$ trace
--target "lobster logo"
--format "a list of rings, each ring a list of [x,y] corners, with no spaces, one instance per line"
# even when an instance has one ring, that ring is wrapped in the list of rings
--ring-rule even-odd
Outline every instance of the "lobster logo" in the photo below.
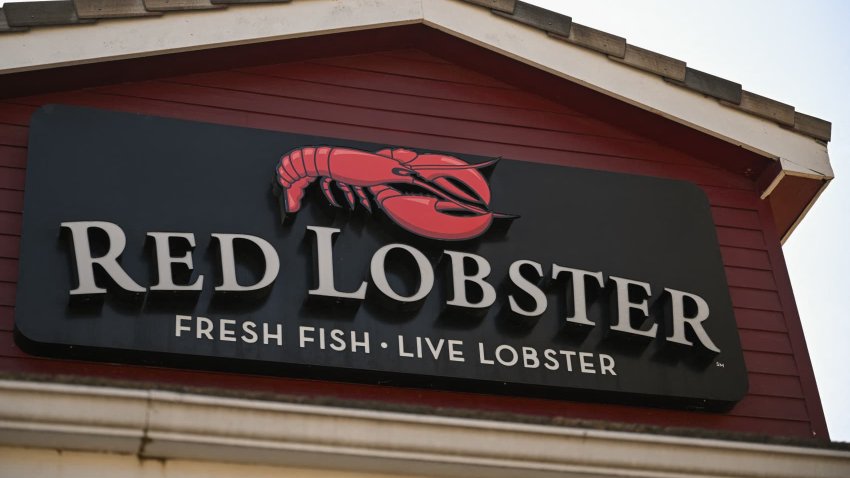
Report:
[[[420,236],[442,240],[464,240],[477,237],[486,232],[495,218],[513,219],[518,216],[496,213],[489,210],[490,189],[479,169],[493,165],[497,160],[471,165],[455,157],[438,154],[421,154],[405,149],[384,149],[374,153],[354,149],[319,146],[298,148],[289,152],[280,159],[276,169],[276,182],[280,186],[284,213],[296,213],[300,208],[305,189],[318,178],[325,197],[332,206],[340,207],[330,187],[335,183],[353,210],[357,201],[371,213],[372,208],[369,196],[390,219],[403,228]]]

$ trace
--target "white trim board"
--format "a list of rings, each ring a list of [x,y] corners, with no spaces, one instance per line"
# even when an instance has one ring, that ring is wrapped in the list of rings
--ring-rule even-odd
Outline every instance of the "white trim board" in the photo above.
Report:
[[[850,477],[850,451],[844,451],[538,425],[229,398],[161,391],[0,380],[0,445],[78,451],[109,452],[134,455],[142,459],[187,460],[336,469],[354,472],[411,473],[430,476],[545,477],[601,477],[606,476],[711,477]]]

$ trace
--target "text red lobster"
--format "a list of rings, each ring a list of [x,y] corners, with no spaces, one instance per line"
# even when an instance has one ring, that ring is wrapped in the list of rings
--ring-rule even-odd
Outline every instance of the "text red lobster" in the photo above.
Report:
[[[462,240],[477,237],[488,229],[495,217],[511,218],[515,216],[494,213],[489,210],[490,194],[488,183],[477,169],[492,165],[495,161],[472,165],[454,157],[437,154],[421,154],[405,149],[385,149],[375,153],[345,148],[321,147],[303,147],[289,152],[281,158],[276,169],[277,183],[281,186],[285,212],[294,213],[300,209],[305,188],[318,178],[324,195],[332,205],[340,207],[331,190],[331,183],[335,182],[353,209],[356,199],[371,212],[370,200],[364,189],[369,192],[380,209],[401,227],[420,236],[444,240]],[[400,185],[411,185],[416,192],[403,192],[396,188]]]

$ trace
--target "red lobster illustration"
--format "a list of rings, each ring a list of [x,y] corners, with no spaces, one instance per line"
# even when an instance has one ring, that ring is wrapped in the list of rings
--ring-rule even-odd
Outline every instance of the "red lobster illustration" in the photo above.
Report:
[[[374,153],[355,149],[319,146],[299,148],[289,152],[280,159],[276,169],[277,182],[282,189],[283,206],[286,213],[294,213],[300,209],[305,188],[320,177],[323,194],[332,205],[340,207],[331,190],[331,184],[335,183],[343,193],[350,207],[355,208],[355,198],[371,213],[371,206],[366,189],[383,212],[401,227],[417,235],[440,240],[464,240],[479,236],[489,228],[494,218],[516,218],[511,215],[495,213],[489,210],[490,192],[487,182],[478,169],[493,165],[497,160],[471,165],[457,158],[439,154],[421,154],[405,149],[384,149]]]

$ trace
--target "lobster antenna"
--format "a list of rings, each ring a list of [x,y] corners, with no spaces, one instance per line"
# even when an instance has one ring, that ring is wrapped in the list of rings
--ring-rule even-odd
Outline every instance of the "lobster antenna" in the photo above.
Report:
[[[413,167],[414,170],[452,170],[475,169],[480,169],[488,167],[493,165],[500,161],[502,157],[481,163],[474,164],[460,165],[418,165]]]

